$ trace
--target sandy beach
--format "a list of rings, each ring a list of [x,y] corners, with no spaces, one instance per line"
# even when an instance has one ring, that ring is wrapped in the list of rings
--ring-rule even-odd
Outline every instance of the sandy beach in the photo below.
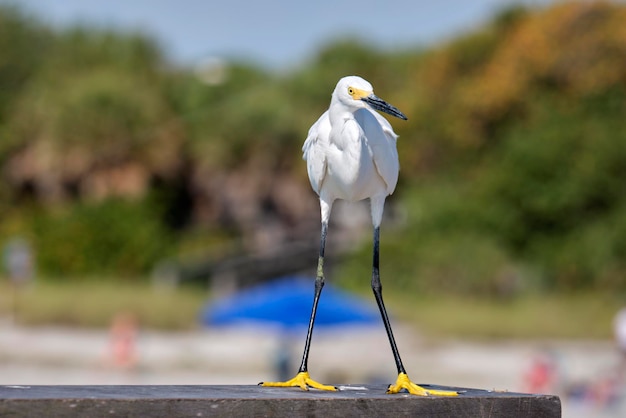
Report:
[[[121,365],[114,348],[115,340],[110,331],[53,327],[37,328],[16,327],[7,323],[0,325],[0,385],[34,385],[67,384],[75,385],[128,384],[154,385],[165,384],[251,384],[278,378],[276,365],[279,353],[289,358],[289,369],[295,373],[299,363],[303,341],[300,335],[285,336],[273,329],[249,326],[221,329],[201,329],[185,332],[160,332],[140,329],[130,343],[132,361]],[[620,358],[612,341],[473,341],[450,339],[432,339],[421,337],[414,329],[399,324],[395,328],[397,340],[409,375],[417,382],[486,389],[528,392],[532,382],[531,375],[541,361],[550,361],[552,372],[548,391],[562,397],[564,417],[625,417],[624,384],[619,382],[610,385]],[[381,382],[390,382],[396,377],[393,359],[382,327],[326,329],[315,334],[309,365],[310,372],[315,379],[331,384]]]

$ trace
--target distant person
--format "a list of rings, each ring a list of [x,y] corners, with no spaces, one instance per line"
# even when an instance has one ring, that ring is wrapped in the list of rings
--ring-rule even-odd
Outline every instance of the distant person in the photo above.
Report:
[[[113,320],[110,329],[110,354],[111,364],[114,368],[126,370],[131,370],[135,368],[138,362],[137,345],[138,324],[135,316],[129,313],[119,313]]]
[[[620,363],[618,373],[620,379],[624,379],[626,372],[626,307],[623,307],[615,316],[613,323],[614,331],[614,335],[617,347],[620,353]]]
[[[274,359],[274,367],[276,376],[278,380],[285,380],[290,377],[291,369],[290,341],[284,335],[279,342],[279,346]]]
[[[18,286],[22,286],[28,283],[32,280],[34,273],[34,266],[32,252],[30,246],[26,240],[22,238],[14,238],[5,245],[3,253],[4,265],[9,278],[14,285]]]
[[[547,352],[545,353],[539,353],[533,360],[528,371],[524,374],[525,386],[525,391],[529,393],[555,393],[558,374],[557,366],[552,354]]]

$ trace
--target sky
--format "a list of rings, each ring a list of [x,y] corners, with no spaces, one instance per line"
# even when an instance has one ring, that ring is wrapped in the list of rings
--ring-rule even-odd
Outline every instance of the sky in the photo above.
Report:
[[[193,65],[209,58],[235,59],[248,61],[273,69],[287,69],[304,63],[315,55],[320,48],[334,40],[343,37],[358,39],[378,47],[396,49],[432,45],[469,30],[487,21],[499,10],[509,5],[521,3],[531,7],[540,7],[555,1],[551,0],[403,0],[378,1],[358,0],[326,0],[306,1],[266,0],[260,1],[242,0],[0,0],[0,4],[17,4],[24,10],[52,26],[61,27],[78,24],[103,28],[113,28],[144,33],[157,40],[172,61],[185,65]]]

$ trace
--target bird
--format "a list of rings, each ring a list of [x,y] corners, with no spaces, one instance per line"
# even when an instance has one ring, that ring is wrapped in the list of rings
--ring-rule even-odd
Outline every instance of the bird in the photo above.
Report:
[[[426,389],[412,382],[408,376],[401,359],[383,300],[379,264],[379,248],[380,228],[386,198],[394,192],[399,176],[399,161],[396,143],[398,138],[389,122],[376,111],[383,112],[400,119],[409,120],[400,110],[375,95],[371,83],[358,76],[346,76],[339,80],[331,96],[330,106],[310,128],[302,149],[311,186],[319,196],[321,219],[321,232],[319,252],[312,307],[301,365],[295,377],[283,382],[260,382],[261,386],[278,387],[299,387],[304,390],[311,388],[336,392],[337,387],[320,383],[312,379],[308,371],[308,359],[317,308],[325,281],[324,270],[324,254],[329,221],[334,200],[340,199],[352,202],[369,199],[373,229],[373,256],[371,285],[391,347],[398,373],[397,381],[387,387],[387,393],[398,393],[405,390],[414,395],[456,396],[457,392]]]

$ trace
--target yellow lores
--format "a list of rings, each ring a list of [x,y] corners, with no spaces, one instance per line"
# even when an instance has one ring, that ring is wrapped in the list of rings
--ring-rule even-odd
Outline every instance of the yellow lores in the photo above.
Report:
[[[361,100],[367,97],[370,93],[366,91],[353,87],[349,86],[351,87],[348,87],[348,94],[355,100]]]
[[[323,390],[336,391],[337,387],[321,384],[311,379],[308,372],[308,359],[317,307],[325,280],[323,271],[325,243],[332,204],[337,199],[355,201],[370,199],[373,228],[373,259],[371,285],[391,347],[398,373],[397,383],[389,386],[387,393],[397,393],[403,390],[415,395],[457,396],[456,392],[449,391],[427,390],[411,382],[403,366],[383,300],[379,269],[379,236],[385,200],[395,189],[398,180],[399,166],[396,144],[397,137],[388,121],[373,110],[381,111],[401,119],[408,119],[401,111],[376,96],[370,83],[360,77],[351,76],[340,79],[333,93],[329,109],[311,126],[303,147],[304,158],[307,162],[307,171],[312,188],[319,195],[322,227],[314,297],[301,365],[296,376],[285,382],[265,382],[260,385],[277,387],[294,386],[306,390],[310,387]]]

